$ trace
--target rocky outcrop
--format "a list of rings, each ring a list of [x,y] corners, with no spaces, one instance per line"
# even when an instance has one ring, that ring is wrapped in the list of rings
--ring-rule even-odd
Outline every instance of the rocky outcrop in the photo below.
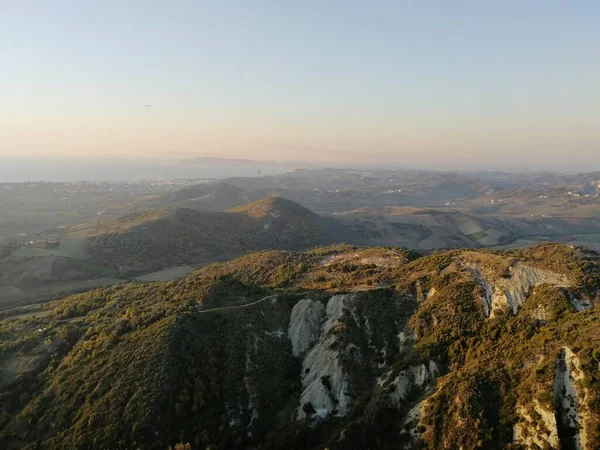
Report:
[[[386,390],[390,393],[389,397],[390,405],[399,408],[402,406],[403,402],[415,388],[422,390],[432,383],[439,374],[437,366],[434,361],[430,361],[426,364],[421,364],[416,366],[412,366],[399,372],[395,378],[390,382],[393,371],[390,371],[384,374],[379,378],[377,383],[378,387],[385,386]]]
[[[526,300],[529,290],[534,287],[543,284],[549,284],[558,287],[569,287],[570,283],[566,276],[550,271],[534,267],[518,262],[510,266],[506,277],[494,278],[485,273],[476,263],[468,262],[463,262],[464,266],[471,271],[472,276],[481,286],[484,292],[482,300],[485,313],[487,317],[494,317],[499,310],[506,310],[515,315]]]
[[[255,422],[260,416],[257,408],[258,398],[258,392],[252,376],[254,363],[252,363],[250,351],[248,352],[246,357],[245,370],[245,375],[243,379],[248,399],[246,409],[250,417],[247,427],[250,431]]]
[[[377,313],[377,308],[381,308],[381,299],[365,293],[333,294],[324,309],[321,303],[306,299],[297,304],[292,311],[289,332],[294,354],[303,356],[301,374],[302,390],[298,407],[295,414],[297,420],[325,418],[332,416],[343,417],[351,410],[354,398],[365,390],[380,389],[389,397],[389,407],[404,408],[404,400],[416,389],[425,389],[438,374],[437,366],[433,362],[412,366],[400,371],[398,367],[386,370],[388,357],[406,349],[414,343],[414,334],[407,324],[396,319],[387,320]],[[398,338],[398,344],[392,341]]]
[[[486,317],[490,316],[495,306],[500,306],[498,305],[494,305],[495,293],[495,288],[480,271],[476,266],[470,266],[472,276],[479,284],[483,290],[483,294],[481,299]]]
[[[314,343],[317,339],[320,333],[322,325],[325,319],[325,308],[322,302],[309,299],[303,299],[298,302],[292,310],[290,320],[288,335],[290,339],[292,346],[293,355],[297,357],[305,353]]]
[[[356,347],[349,349],[339,348],[336,335],[332,332],[342,316],[347,305],[353,298],[353,294],[339,294],[331,297],[326,306],[326,320],[321,329],[319,339],[306,355],[302,364],[302,392],[300,398],[300,405],[297,411],[297,419],[301,420],[316,415],[323,417],[330,415],[344,416],[350,409],[351,401],[348,375],[345,371],[342,362],[342,352],[347,350],[358,351]]]
[[[578,450],[587,450],[587,430],[586,423],[589,419],[589,414],[586,407],[585,396],[581,382],[584,376],[579,359],[568,347],[564,347],[557,358],[554,385],[554,393],[556,412],[556,421],[558,426],[561,448],[574,448]]]
[[[439,375],[439,370],[434,360],[429,362],[409,367],[401,371],[392,379],[394,371],[390,370],[382,375],[377,382],[377,387],[385,390],[388,394],[388,405],[393,408],[406,410],[410,406],[402,425],[402,434],[404,435],[405,449],[422,448],[423,443],[422,433],[425,428],[421,423],[429,395],[432,394],[436,379]],[[415,398],[421,399],[415,404]]]
[[[527,407],[523,404],[517,405],[518,421],[514,427],[513,438],[514,442],[526,448],[531,449],[545,448],[587,450],[592,448],[588,445],[588,426],[590,415],[587,405],[587,394],[581,383],[584,377],[578,357],[567,347],[563,347],[560,352],[556,361],[553,388],[554,408],[549,408],[540,404],[538,400],[534,399],[532,405]]]

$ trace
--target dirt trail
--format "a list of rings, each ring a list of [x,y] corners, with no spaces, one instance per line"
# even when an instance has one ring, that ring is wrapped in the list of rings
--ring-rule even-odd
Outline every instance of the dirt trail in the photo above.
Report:
[[[204,313],[221,311],[226,310],[231,310],[249,307],[270,299],[275,298],[279,295],[274,294],[262,298],[258,300],[251,303],[240,305],[213,308],[205,310],[201,310],[200,313]],[[20,309],[32,307],[42,305],[49,302],[41,302],[33,304],[14,307],[4,310],[0,310],[0,313],[10,313],[14,311],[18,311]],[[31,312],[24,312],[19,315],[33,315],[42,311],[33,311]]]
[[[267,300],[270,299],[278,297],[278,296],[279,295],[275,294],[273,295],[267,296],[260,299],[251,303],[241,305],[221,307],[204,310],[201,310],[200,313],[205,313],[221,311],[226,310],[232,310],[244,308],[252,306]]]

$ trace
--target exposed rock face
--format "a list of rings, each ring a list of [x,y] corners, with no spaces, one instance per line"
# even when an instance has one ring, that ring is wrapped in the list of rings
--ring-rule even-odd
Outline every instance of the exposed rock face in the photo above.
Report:
[[[494,287],[485,277],[479,270],[476,266],[470,266],[471,272],[474,279],[479,283],[482,288],[484,292],[482,299],[485,315],[489,317],[494,307],[493,302],[494,297],[495,299],[495,291]]]
[[[351,403],[349,382],[341,361],[342,353],[345,349],[336,349],[336,335],[331,332],[342,316],[347,303],[352,302],[353,294],[342,294],[332,296],[326,306],[326,320],[322,327],[318,341],[306,355],[302,364],[302,391],[300,399],[300,405],[297,411],[297,417],[300,421],[315,412],[321,416],[331,414],[343,416],[348,412]]]
[[[513,438],[514,442],[528,449],[546,448],[587,450],[592,448],[588,445],[588,433],[587,424],[590,418],[586,400],[587,395],[580,383],[583,379],[583,374],[578,357],[568,347],[564,347],[560,352],[556,361],[553,387],[554,409],[549,409],[540,404],[537,399],[533,399],[533,411],[522,404],[516,408],[520,419],[514,428]]]
[[[291,314],[288,334],[292,345],[293,355],[297,357],[305,353],[317,339],[321,330],[321,327],[325,319],[325,307],[321,302],[309,299],[302,299],[294,307]]]
[[[377,383],[379,387],[385,386],[390,394],[390,404],[397,408],[401,407],[404,400],[406,399],[413,389],[417,388],[422,390],[428,385],[433,382],[438,375],[438,368],[434,361],[429,361],[428,364],[421,364],[417,366],[412,366],[402,371],[396,376],[392,382],[389,381],[392,371],[386,373],[380,377]]]
[[[554,384],[554,393],[556,412],[556,419],[559,431],[561,447],[582,450],[587,449],[587,432],[586,423],[589,419],[582,393],[583,387],[577,385],[583,380],[583,374],[578,357],[568,347],[564,347],[561,351],[557,360]]]
[[[389,393],[388,400],[388,405],[399,410],[413,405],[406,415],[402,427],[402,433],[405,437],[404,449],[421,448],[424,444],[421,431],[426,429],[421,423],[429,396],[433,391],[435,381],[439,374],[438,366],[433,360],[419,365],[409,367],[399,372],[391,381],[393,370],[384,373],[377,381],[378,388],[382,388]],[[414,404],[415,393],[421,400]]]
[[[476,264],[469,262],[463,264],[470,270],[474,279],[480,284],[484,291],[483,306],[487,317],[494,317],[497,310],[502,310],[507,309],[511,314],[516,314],[526,299],[528,293],[531,288],[543,284],[548,284],[559,287],[566,287],[571,286],[566,276],[550,271],[537,268],[518,262],[508,268],[508,277],[493,279],[485,274],[483,270]]]

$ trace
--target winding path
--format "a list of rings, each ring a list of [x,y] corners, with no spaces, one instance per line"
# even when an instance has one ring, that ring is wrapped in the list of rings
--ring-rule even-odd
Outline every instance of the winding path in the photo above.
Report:
[[[276,294],[272,295],[270,295],[262,298],[254,302],[241,305],[221,307],[214,308],[203,310],[200,311],[201,314],[212,312],[222,311],[227,310],[232,310],[244,308],[252,306],[272,298],[276,298],[279,296]]]
[[[270,299],[278,297],[277,293],[262,298],[253,302],[241,305],[230,306],[213,308],[199,311],[202,314],[212,312],[222,311],[227,310],[232,310],[244,308],[249,307]],[[0,310],[0,313],[9,313],[21,309],[38,306],[49,303],[51,301],[47,301],[43,302],[17,306],[2,310]],[[29,313],[34,314],[40,311],[24,311],[23,314],[28,315]]]

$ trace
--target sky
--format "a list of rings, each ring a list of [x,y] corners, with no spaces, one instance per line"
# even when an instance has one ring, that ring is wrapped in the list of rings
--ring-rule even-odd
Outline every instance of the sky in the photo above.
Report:
[[[49,159],[125,159],[174,160],[196,156],[210,156],[353,164],[369,163],[456,168],[600,170],[600,1],[427,1],[282,0],[158,1],[66,1],[0,0],[0,158]]]

